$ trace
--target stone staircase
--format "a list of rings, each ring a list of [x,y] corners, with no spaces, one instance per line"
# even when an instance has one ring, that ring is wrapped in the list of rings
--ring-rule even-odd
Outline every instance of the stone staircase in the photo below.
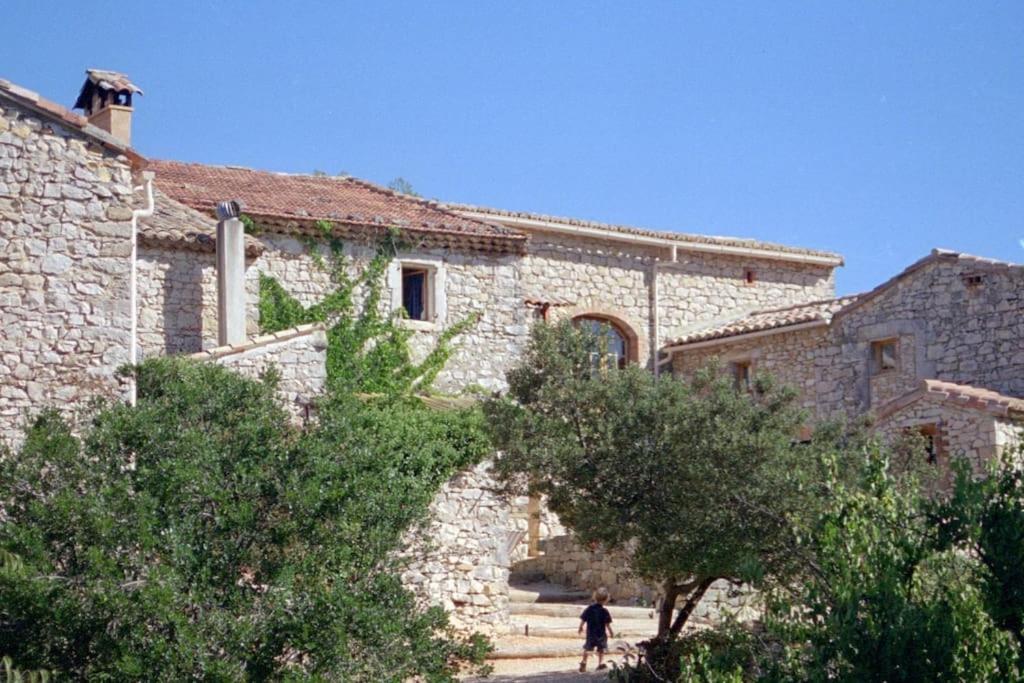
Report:
[[[508,634],[495,638],[495,650],[489,659],[495,671],[489,681],[536,683],[554,683],[566,681],[606,680],[608,671],[595,672],[596,656],[591,656],[588,663],[590,674],[584,678],[577,670],[582,651],[583,637],[578,634],[579,616],[590,600],[589,593],[546,582],[542,573],[514,572],[510,582],[510,601],[511,623]],[[620,606],[612,604],[607,606],[612,616],[615,637],[609,640],[609,652],[605,659],[606,664],[622,661],[623,656],[635,650],[635,643],[654,637],[657,629],[656,614],[649,608]]]

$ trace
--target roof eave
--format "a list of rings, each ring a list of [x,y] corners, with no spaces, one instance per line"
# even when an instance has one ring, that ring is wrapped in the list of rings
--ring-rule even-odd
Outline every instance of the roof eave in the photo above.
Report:
[[[829,326],[829,321],[824,319],[807,321],[736,334],[673,344],[662,348],[660,352],[668,354],[669,359],[675,352],[685,350],[689,351],[714,346],[725,345],[757,338],[778,334],[825,327]],[[661,363],[668,362],[668,359],[662,359]]]
[[[485,211],[465,209],[458,209],[458,214],[477,220],[495,222],[522,229],[578,235],[622,242],[667,248],[685,251],[717,254],[802,263],[835,268],[844,264],[843,257],[836,255],[787,252],[763,248],[689,241],[684,239],[663,238],[589,226],[574,225],[550,220],[490,213]]]

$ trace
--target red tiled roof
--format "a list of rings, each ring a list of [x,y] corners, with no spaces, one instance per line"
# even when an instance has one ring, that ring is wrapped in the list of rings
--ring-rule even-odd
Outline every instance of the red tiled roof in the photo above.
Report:
[[[87,118],[71,111],[63,106],[42,97],[37,93],[0,78],[0,97],[7,97],[15,102],[65,126],[78,130],[106,148],[125,155],[135,162],[142,161],[142,157],[122,141],[98,127],[88,122]]]
[[[778,244],[748,239],[677,232],[661,231],[573,218],[561,217],[535,213],[500,209],[475,205],[446,202],[444,206],[459,213],[476,217],[483,216],[492,216],[497,219],[522,220],[552,223],[569,226],[671,241],[680,243],[680,248],[685,248],[685,243],[762,251],[766,259],[785,255],[811,257],[830,263],[834,266],[843,265],[843,257],[837,253]]]
[[[879,409],[877,415],[880,420],[884,420],[920,399],[925,399],[951,403],[958,407],[987,412],[1000,417],[1024,417],[1024,399],[1017,398],[1001,394],[992,390],[934,379],[924,379],[917,388],[887,403]]]
[[[217,202],[231,199],[240,200],[245,213],[271,223],[284,223],[293,227],[308,226],[319,220],[329,221],[337,225],[377,229],[396,227],[403,231],[441,238],[452,246],[477,247],[519,252],[525,248],[526,236],[505,227],[463,217],[432,202],[396,192],[355,178],[288,174],[234,167],[151,160],[147,168],[156,172],[158,185],[171,197],[197,210],[213,214]]]
[[[670,346],[679,346],[698,342],[722,339],[773,329],[814,322],[828,323],[834,314],[857,300],[859,295],[851,295],[843,297],[750,312],[728,321],[697,329],[668,344]]]

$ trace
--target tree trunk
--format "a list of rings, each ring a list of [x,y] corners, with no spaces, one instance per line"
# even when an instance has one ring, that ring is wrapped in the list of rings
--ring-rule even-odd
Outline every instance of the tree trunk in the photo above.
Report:
[[[671,637],[675,638],[681,631],[704,595],[716,578],[713,577],[702,580],[688,597],[686,603],[680,611],[675,620],[672,624],[670,630]],[[661,635],[660,624],[659,625],[659,636]]]
[[[659,618],[657,638],[662,639],[666,638],[670,630],[675,604],[681,589],[671,578],[664,581],[664,595],[659,611]]]

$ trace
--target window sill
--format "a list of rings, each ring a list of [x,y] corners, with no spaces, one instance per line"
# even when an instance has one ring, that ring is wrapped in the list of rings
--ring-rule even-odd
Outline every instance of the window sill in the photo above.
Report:
[[[435,321],[415,320],[404,318],[397,321],[399,326],[411,330],[425,332],[435,332],[440,330],[440,325]]]

